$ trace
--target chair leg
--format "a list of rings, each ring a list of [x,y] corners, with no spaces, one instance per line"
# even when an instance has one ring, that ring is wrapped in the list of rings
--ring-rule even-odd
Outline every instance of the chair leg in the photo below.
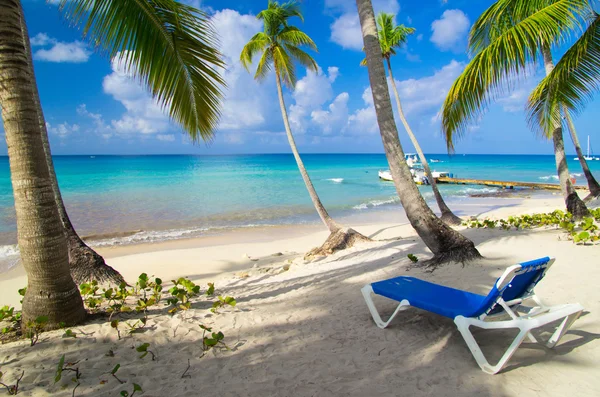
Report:
[[[479,345],[471,332],[470,328],[471,324],[463,317],[460,316],[454,319],[457,327],[473,356],[480,367],[484,372],[492,375],[498,373],[506,364],[518,348],[529,333],[529,329],[520,329],[519,333],[508,348],[496,365],[491,365],[485,357]]]
[[[378,327],[383,329],[387,327],[397,314],[397,313],[405,308],[410,305],[407,300],[403,300],[398,306],[386,322],[382,319],[372,299],[373,290],[371,285],[365,285],[361,290],[362,293],[368,308],[372,316],[374,321]]]
[[[548,341],[546,345],[549,348],[554,348],[555,346],[569,329],[573,323],[577,320],[581,313],[581,311],[569,315],[565,318],[555,332]]]

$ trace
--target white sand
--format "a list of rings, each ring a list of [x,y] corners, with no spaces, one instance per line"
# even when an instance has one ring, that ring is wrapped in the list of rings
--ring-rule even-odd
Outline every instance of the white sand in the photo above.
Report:
[[[152,313],[147,332],[119,340],[109,325],[100,321],[73,329],[79,338],[62,340],[60,331],[43,334],[39,344],[31,348],[26,341],[0,346],[0,370],[5,373],[3,380],[9,382],[24,369],[20,396],[71,395],[68,375],[59,385],[52,384],[57,361],[64,352],[68,361],[77,361],[83,375],[77,396],[114,396],[135,382],[143,386],[145,396],[221,395],[226,396],[391,396],[600,396],[600,303],[597,286],[600,279],[600,247],[582,247],[560,239],[561,232],[553,230],[520,231],[464,230],[487,259],[470,266],[446,266],[430,274],[417,269],[407,270],[409,252],[426,259],[428,253],[408,225],[381,224],[359,226],[357,230],[381,240],[339,253],[327,259],[304,265],[298,255],[323,241],[327,233],[312,227],[291,230],[283,228],[259,230],[259,235],[237,234],[234,243],[211,245],[207,240],[178,242],[144,248],[105,250],[109,262],[131,281],[143,270],[167,280],[184,274],[201,281],[217,280],[218,293],[236,296],[239,305],[212,316],[203,298],[188,312],[171,317],[162,309]],[[407,274],[483,294],[509,264],[548,255],[558,260],[536,292],[550,304],[580,302],[587,310],[554,350],[525,342],[502,373],[491,377],[479,369],[451,320],[415,309],[400,313],[386,331],[375,327],[359,291],[364,284],[390,277]],[[231,351],[214,351],[201,358],[201,322],[224,332]],[[560,207],[560,199],[546,198],[492,211],[489,216],[548,211]],[[14,290],[26,283],[21,269],[0,275],[0,302],[15,302]],[[488,331],[475,334],[492,357],[508,345],[512,336]],[[141,359],[132,347],[148,341],[159,360]],[[121,385],[107,373],[117,362],[122,365],[117,375],[128,383]],[[382,311],[392,312],[393,301],[376,300]],[[295,261],[288,271],[280,271],[285,260]],[[190,359],[189,378],[181,378]],[[270,256],[278,251],[286,255],[277,257]],[[115,357],[105,356],[110,349]]]

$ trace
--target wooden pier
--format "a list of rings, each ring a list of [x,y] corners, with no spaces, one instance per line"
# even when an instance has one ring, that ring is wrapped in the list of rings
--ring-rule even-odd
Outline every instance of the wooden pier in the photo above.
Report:
[[[493,187],[500,187],[506,189],[512,189],[516,187],[519,187],[535,189],[560,190],[560,185],[556,184],[539,183],[504,181],[485,180],[467,179],[443,177],[437,179],[438,183],[471,185],[481,185]],[[583,190],[588,188],[585,186],[578,186],[574,185],[574,189]]]

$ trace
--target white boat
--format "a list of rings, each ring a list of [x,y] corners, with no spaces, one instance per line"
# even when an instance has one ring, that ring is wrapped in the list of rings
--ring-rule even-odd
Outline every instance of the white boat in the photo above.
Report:
[[[587,153],[584,157],[585,160],[588,161],[594,161],[592,160],[600,161],[600,157],[595,157],[591,148],[590,141],[590,137],[588,134],[587,147]],[[579,160],[579,157],[575,157],[574,160]]]
[[[411,168],[410,170],[414,182],[419,185],[430,185],[430,182],[425,173],[424,169],[420,168]],[[393,181],[393,178],[389,170],[381,170],[377,173],[380,179],[386,181]],[[451,173],[443,171],[432,171],[432,176],[436,181],[442,177],[452,177]]]

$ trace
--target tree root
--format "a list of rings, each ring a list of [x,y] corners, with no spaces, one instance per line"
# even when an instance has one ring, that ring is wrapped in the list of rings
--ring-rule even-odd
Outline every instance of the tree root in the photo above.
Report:
[[[463,245],[440,253],[436,255],[432,258],[416,264],[411,267],[425,268],[429,271],[432,272],[443,265],[450,263],[461,263],[463,267],[470,262],[484,258],[475,247],[473,243],[469,241],[469,243]]]
[[[330,255],[338,251],[344,250],[353,246],[358,242],[367,242],[372,241],[371,239],[350,228],[343,228],[333,232],[332,232],[322,246],[314,248],[304,256],[304,260],[310,261],[318,257],[322,257]]]
[[[69,249],[69,259],[71,274],[74,281],[77,285],[94,280],[101,284],[106,283],[120,284],[126,282],[120,273],[106,263],[103,257],[97,253],[81,240],[77,237],[70,237],[68,241]]]
[[[463,220],[451,212],[443,212],[441,217],[440,218],[444,223],[450,226],[458,226],[462,224]]]
[[[584,203],[579,197],[577,193],[572,193],[567,197],[566,202],[567,209],[573,216],[574,220],[580,220],[585,217],[590,216],[590,212]]]

